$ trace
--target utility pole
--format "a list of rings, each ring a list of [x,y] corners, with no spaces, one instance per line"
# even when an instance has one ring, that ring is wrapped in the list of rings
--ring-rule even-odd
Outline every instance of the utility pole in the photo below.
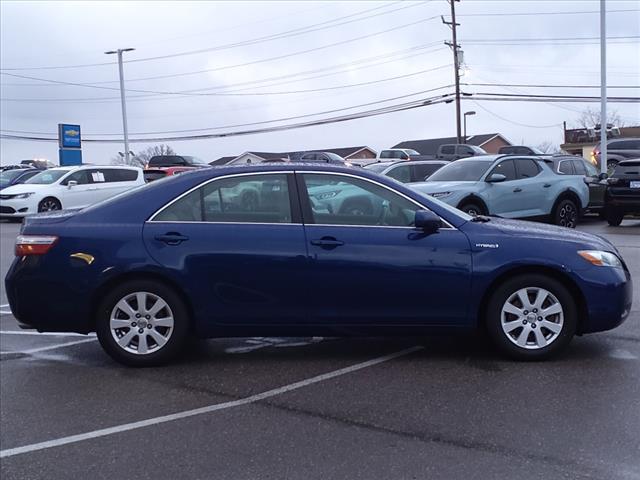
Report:
[[[456,27],[460,25],[456,23],[455,12],[455,2],[461,0],[448,0],[451,8],[451,22],[447,22],[442,18],[443,23],[450,26],[452,30],[452,42],[445,42],[445,44],[452,48],[454,57],[455,87],[456,122],[456,131],[457,143],[461,143],[461,118],[460,95],[460,77],[459,52],[460,46],[457,42],[457,32]]]
[[[605,0],[600,0],[600,46],[601,68],[601,128],[600,163],[601,173],[607,173],[608,168],[607,163],[607,88],[606,65],[606,9]]]
[[[130,155],[128,137],[128,132],[126,108],[126,104],[124,84],[123,61],[123,53],[135,50],[134,48],[127,48],[125,49],[119,49],[105,52],[105,54],[117,54],[119,71],[120,90],[121,96],[121,102],[123,121],[124,144],[125,150],[124,152],[125,164],[130,164]]]

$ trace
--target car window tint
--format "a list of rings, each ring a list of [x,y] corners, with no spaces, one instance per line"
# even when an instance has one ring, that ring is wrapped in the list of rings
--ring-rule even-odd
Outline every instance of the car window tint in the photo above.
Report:
[[[571,162],[577,175],[587,175],[587,171],[584,162],[580,160],[572,160]]]
[[[138,172],[134,170],[128,169],[105,169],[100,171],[104,174],[105,182],[116,182],[135,181],[138,177]]]
[[[78,185],[88,184],[91,183],[90,177],[88,174],[88,170],[81,170],[73,173],[66,178],[61,184],[68,185],[69,181],[76,181]]]
[[[423,181],[427,177],[431,175],[443,165],[437,164],[424,164],[422,165],[414,165],[412,166],[414,173],[413,177],[413,181]]]
[[[407,183],[411,181],[410,174],[410,170],[409,165],[400,165],[402,166],[397,166],[391,169],[386,175],[398,181],[403,183]]]
[[[573,175],[575,174],[573,166],[572,161],[569,160],[559,161],[558,172],[565,175]]]
[[[447,146],[443,146],[441,149],[441,153],[444,154],[454,154],[455,151],[455,147],[451,145]]]
[[[495,174],[501,174],[505,176],[505,181],[515,180],[516,176],[515,165],[513,160],[504,160],[495,166],[488,176]]]
[[[517,162],[518,179],[530,178],[534,177],[538,174],[540,170],[537,164],[534,160],[528,159],[518,159]]]
[[[195,190],[172,204],[157,215],[153,221],[196,221],[246,223],[291,223],[291,212],[287,179],[286,174],[268,174],[225,178],[217,180]]]
[[[361,179],[337,175],[311,174],[304,174],[303,177],[307,188],[309,201],[313,217],[310,223],[336,225],[379,226],[387,226],[410,227],[414,224],[415,211],[421,209],[417,205],[405,198],[383,187]]]

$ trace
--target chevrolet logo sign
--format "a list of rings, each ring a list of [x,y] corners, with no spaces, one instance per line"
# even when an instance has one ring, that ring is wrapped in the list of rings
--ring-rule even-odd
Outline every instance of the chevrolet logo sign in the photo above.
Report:
[[[65,130],[65,135],[71,136],[74,137],[79,135],[81,133],[77,130],[67,130],[66,132]]]

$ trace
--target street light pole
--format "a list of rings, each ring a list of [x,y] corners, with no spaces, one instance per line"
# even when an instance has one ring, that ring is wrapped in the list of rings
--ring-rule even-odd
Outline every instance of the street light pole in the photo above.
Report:
[[[600,119],[601,128],[600,163],[601,173],[607,173],[607,91],[606,68],[606,9],[605,0],[600,0],[600,45],[601,67],[601,121]]]
[[[117,54],[118,59],[119,75],[121,99],[121,102],[123,121],[124,145],[125,149],[124,153],[125,163],[129,164],[130,159],[129,155],[128,128],[127,124],[126,103],[124,83],[123,62],[123,53],[135,50],[134,48],[127,48],[125,49],[120,49],[105,52],[105,54]]]
[[[471,116],[476,114],[476,112],[474,111],[468,111],[463,114],[464,119],[464,128],[463,141],[462,143],[466,144],[467,140],[467,116]]]

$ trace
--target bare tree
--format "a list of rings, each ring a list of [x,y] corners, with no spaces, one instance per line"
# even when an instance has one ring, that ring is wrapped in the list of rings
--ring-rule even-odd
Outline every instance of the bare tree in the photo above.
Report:
[[[562,151],[559,146],[550,141],[543,141],[535,147],[544,153],[548,154],[552,154],[561,153]]]
[[[144,167],[151,157],[159,155],[175,155],[175,152],[170,145],[163,144],[148,147],[135,155],[129,157],[129,164],[135,166]],[[125,158],[119,154],[118,156],[112,157],[111,162],[113,164],[122,164],[126,163]]]
[[[601,116],[600,110],[593,109],[589,107],[583,111],[575,123],[576,123],[576,128],[593,129],[595,125],[601,123]],[[624,127],[625,123],[615,109],[607,112],[607,123],[617,127]]]

